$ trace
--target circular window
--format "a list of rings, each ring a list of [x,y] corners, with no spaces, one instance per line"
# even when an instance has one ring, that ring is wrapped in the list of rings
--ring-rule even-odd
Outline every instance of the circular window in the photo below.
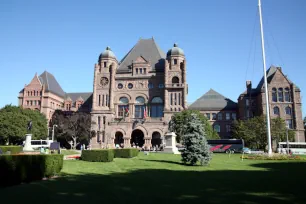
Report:
[[[117,89],[122,89],[123,87],[123,86],[120,82],[117,87],[119,88]]]
[[[129,89],[132,89],[133,88],[133,84],[131,83],[129,83],[128,86]]]

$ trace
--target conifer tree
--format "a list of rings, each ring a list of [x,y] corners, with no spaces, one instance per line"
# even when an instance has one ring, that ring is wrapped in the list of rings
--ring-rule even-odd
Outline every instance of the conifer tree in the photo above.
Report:
[[[211,153],[205,137],[206,136],[204,126],[196,114],[191,114],[191,116],[188,121],[184,124],[184,129],[186,130],[186,134],[183,137],[183,144],[185,148],[182,152],[181,157],[182,155],[182,161],[186,164],[194,165],[199,161],[201,165],[207,165],[210,161],[212,157],[211,158]]]

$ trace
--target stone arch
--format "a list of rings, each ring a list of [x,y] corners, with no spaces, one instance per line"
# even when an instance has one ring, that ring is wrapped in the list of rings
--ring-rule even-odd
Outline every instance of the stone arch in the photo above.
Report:
[[[144,131],[139,128],[137,128],[133,130],[131,134],[131,138],[130,142],[131,146],[143,147],[145,144],[145,135]]]
[[[132,98],[130,94],[126,93],[120,93],[122,94],[118,94],[115,98],[115,99],[114,103],[119,103],[119,99],[122,97],[127,97],[129,100],[129,104],[131,102]]]
[[[162,138],[164,134],[164,131],[162,129],[158,128],[154,128],[150,130],[149,135],[152,139],[152,134],[155,132],[159,132]]]
[[[172,84],[176,84],[180,83],[180,78],[177,76],[173,76],[171,80]]]
[[[124,129],[120,128],[116,128],[115,131],[114,129],[111,135],[111,139],[115,139],[115,136],[116,132],[121,132],[123,135],[123,137],[126,137],[126,131]]]
[[[135,98],[133,98],[133,103],[137,102],[136,101],[136,98],[140,96],[145,98],[144,99],[146,100],[146,104],[148,102],[149,98],[146,94],[139,92],[138,91],[135,95]]]

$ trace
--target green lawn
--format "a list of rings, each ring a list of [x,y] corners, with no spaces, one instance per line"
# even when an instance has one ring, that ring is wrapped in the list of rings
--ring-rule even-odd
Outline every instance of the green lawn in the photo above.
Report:
[[[53,180],[43,181],[0,189],[0,196],[2,201],[9,201],[3,203],[54,203],[58,204],[65,203],[97,203],[101,204],[114,203],[153,203],[157,204],[164,203],[247,203],[251,204],[260,203],[306,203],[306,179],[305,175],[306,167],[306,162],[262,161],[247,160],[241,161],[238,155],[229,156],[222,154],[214,154],[211,164],[207,167],[195,166],[185,166],[181,164],[179,155],[161,154],[153,154],[147,155],[140,154],[137,158],[129,159],[116,158],[114,162],[108,163],[93,163],[81,161],[65,161],[61,177]]]
[[[80,154],[80,152],[73,150],[67,150],[63,149],[65,150],[61,150],[61,154],[66,155],[73,155]]]

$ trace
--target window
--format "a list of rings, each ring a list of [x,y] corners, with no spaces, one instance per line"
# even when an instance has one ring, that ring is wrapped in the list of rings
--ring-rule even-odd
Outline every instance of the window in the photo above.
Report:
[[[36,100],[34,100],[34,106],[36,106]],[[53,107],[53,106],[52,105],[52,107]]]
[[[162,98],[158,97],[154,97],[151,101],[150,114],[151,117],[163,117],[163,102]]]
[[[122,104],[128,104],[129,102],[128,98],[124,97],[122,97],[119,99],[119,103]]]
[[[220,133],[220,125],[214,125],[214,130],[219,133]]]
[[[102,117],[98,116],[98,127],[99,131],[101,127],[101,118]]]
[[[292,112],[290,107],[288,105],[285,109],[286,115],[291,115],[291,111]]]
[[[217,119],[216,115],[218,115],[216,113],[212,113],[212,120],[216,120]]]
[[[26,105],[29,106],[29,101],[26,101]]]
[[[164,88],[164,84],[159,84],[159,88]]]
[[[117,87],[119,88],[117,89],[122,89],[123,88],[123,84],[121,83],[119,83]]]
[[[99,95],[98,98],[98,106],[101,106],[101,95]]]
[[[284,101],[283,98],[283,90],[284,89],[280,88],[278,90],[278,100],[279,102],[283,102]]]
[[[136,99],[136,103],[139,104],[144,104],[145,103],[145,99],[144,98],[140,96],[141,97],[137,97]]]
[[[230,113],[226,113],[226,120],[230,120]]]
[[[173,94],[171,92],[170,95],[170,105],[173,105],[173,96],[172,98]]]
[[[131,83],[129,83],[128,86],[129,89],[132,89],[133,88],[133,84]]]
[[[133,117],[138,118],[143,118],[144,117],[144,113],[145,105],[135,105],[135,116]]]
[[[28,90],[27,95],[30,96],[30,92]]]
[[[174,63],[176,66],[177,62],[177,59],[174,59]]]
[[[103,63],[105,68],[107,67],[107,63],[105,62]]]
[[[229,132],[227,133],[231,132],[231,125],[226,125],[226,132]]]
[[[232,119],[235,120],[236,120],[236,113],[232,113]]]
[[[286,102],[290,102],[290,97],[289,88],[285,88],[285,100]]]
[[[218,120],[222,120],[222,113],[218,113],[217,116],[218,116]]]
[[[177,93],[174,93],[174,105],[177,105]]]
[[[175,83],[179,83],[179,78],[175,76],[175,77],[172,78],[172,83],[174,84]]]
[[[276,88],[272,88],[272,100],[273,102],[277,102],[277,99]]]
[[[293,129],[293,126],[292,121],[293,120],[290,119],[286,120],[286,124],[289,129]]]
[[[178,93],[178,105],[181,105],[181,95],[182,94]]]
[[[136,74],[138,74],[138,68],[136,68]]]
[[[102,105],[103,107],[105,103],[103,102],[105,102],[104,97],[104,93],[102,96]]]
[[[210,119],[210,113],[206,113],[206,117],[209,121]]]
[[[143,68],[144,72],[145,75],[146,73],[146,68]]]
[[[154,86],[151,82],[150,84],[149,82],[148,87],[150,89],[154,88]]]
[[[249,105],[249,99],[246,99],[245,101],[246,103],[247,108]]]
[[[273,109],[273,111],[274,115],[278,115],[279,117],[280,113],[279,109],[276,105]]]
[[[109,106],[109,95],[107,93],[106,98],[106,106]]]
[[[139,68],[139,73],[142,74],[142,68]]]
[[[129,106],[127,105],[118,105],[118,117],[123,117],[128,116],[129,108]]]

